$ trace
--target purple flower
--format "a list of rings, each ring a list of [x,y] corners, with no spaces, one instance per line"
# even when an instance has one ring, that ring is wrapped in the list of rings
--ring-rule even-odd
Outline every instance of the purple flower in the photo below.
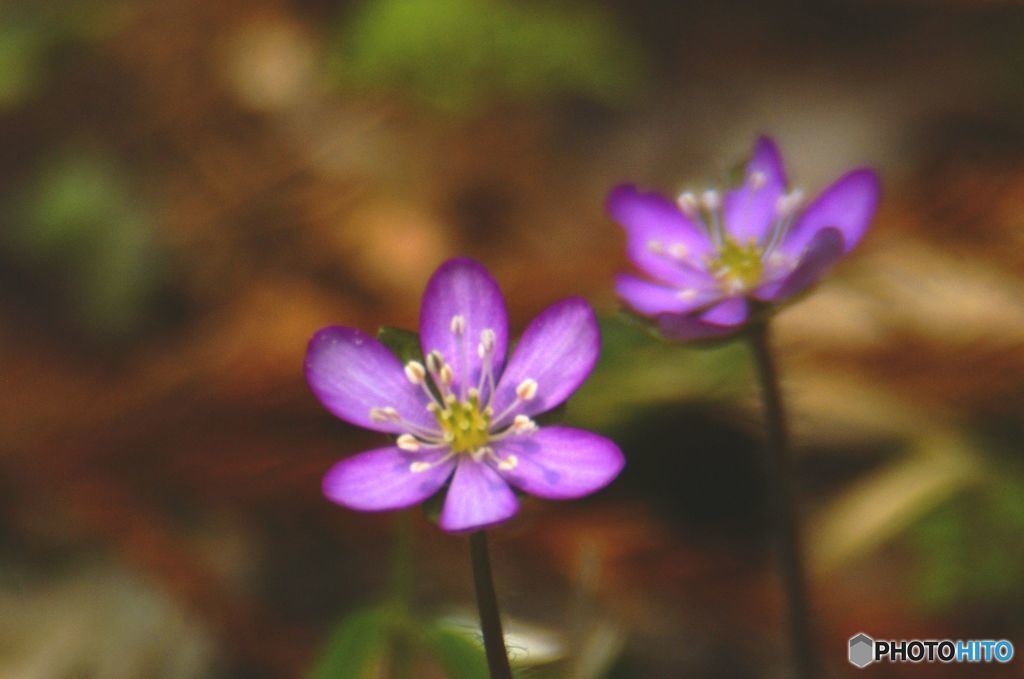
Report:
[[[877,207],[880,189],[877,175],[870,169],[853,170],[840,178],[804,208],[800,190],[789,191],[780,155],[772,139],[761,137],[756,143],[741,186],[721,194],[710,189],[699,196],[686,191],[674,202],[653,193],[641,193],[632,186],[620,186],[612,191],[607,202],[609,213],[627,232],[629,258],[651,281],[627,274],[617,275],[616,292],[635,312],[655,319],[662,334],[672,339],[686,340],[724,336],[739,330],[757,308],[776,305],[809,288],[861,240]]]
[[[353,328],[329,327],[317,332],[308,345],[304,371],[313,393],[331,413],[353,424],[398,436],[394,445],[368,451],[339,462],[324,476],[323,491],[330,500],[355,510],[370,511],[398,509],[425,501],[450,481],[439,522],[448,531],[472,531],[507,520],[518,511],[518,500],[510,485],[532,495],[553,499],[578,498],[602,488],[617,476],[625,461],[614,442],[589,432],[561,426],[539,426],[532,418],[563,403],[581,384],[595,365],[600,347],[599,330],[591,307],[581,298],[568,298],[545,309],[528,327],[506,363],[508,323],[504,300],[497,284],[484,267],[469,259],[453,259],[442,265],[428,283],[421,306],[420,341],[425,361],[402,363],[379,341]]]

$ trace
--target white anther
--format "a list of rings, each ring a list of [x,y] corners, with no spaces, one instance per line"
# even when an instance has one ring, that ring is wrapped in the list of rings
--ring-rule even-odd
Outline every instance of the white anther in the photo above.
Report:
[[[697,294],[697,290],[692,288],[679,290],[676,294],[677,299],[684,301],[690,301],[696,298]]]
[[[538,384],[533,378],[527,378],[520,383],[516,388],[516,393],[518,398],[523,401],[530,401],[535,397],[538,389]]]
[[[761,189],[765,184],[767,180],[767,175],[761,171],[755,171],[750,174],[749,180],[751,187],[754,191]]]
[[[514,433],[519,434],[524,434],[536,432],[538,428],[532,419],[525,415],[519,414],[514,419],[511,428]]]
[[[472,459],[476,462],[480,462],[485,456],[493,456],[493,451],[489,446],[484,446],[471,451],[470,450],[470,455]]]
[[[441,407],[437,403],[432,401],[426,405],[426,409],[433,414],[437,414],[441,412]]]
[[[378,422],[399,421],[400,417],[394,407],[386,406],[388,407],[383,407],[371,408],[370,413],[371,420]]]
[[[797,210],[803,201],[804,195],[801,190],[797,189],[779,197],[776,202],[776,211],[779,216],[784,218],[789,217]]]
[[[510,454],[498,462],[498,469],[504,471],[510,471],[514,469],[518,466],[518,459],[516,455]]]
[[[709,189],[702,193],[700,201],[703,208],[710,212],[716,212],[721,204],[720,194],[715,190]]]
[[[451,320],[450,327],[452,333],[457,336],[461,336],[465,332],[466,326],[466,322],[465,317],[460,314],[458,315],[454,315]]]
[[[443,358],[439,351],[435,350],[428,353],[426,357],[426,368],[433,374],[437,374],[444,364]]]
[[[396,441],[396,445],[401,449],[410,452],[416,452],[420,450],[420,442],[413,436],[409,434],[401,434]]]
[[[697,198],[693,192],[687,191],[680,194],[677,198],[677,204],[684,215],[691,217],[695,215],[699,206]]]
[[[405,374],[409,382],[415,385],[421,385],[425,382],[426,372],[424,365],[417,361],[409,361],[404,368]]]
[[[476,387],[472,387],[467,390],[467,398],[471,400],[475,400],[479,401],[480,396],[480,392]]]
[[[485,353],[489,353],[493,352],[496,344],[496,334],[494,330],[489,328],[486,328],[481,331],[480,340],[480,345]]]
[[[452,369],[448,364],[442,365],[438,374],[438,378],[443,386],[449,386],[454,382],[454,374]]]
[[[657,255],[661,255],[665,253],[665,249],[664,245],[661,241],[655,240],[648,240],[646,244],[647,250],[653,254]]]
[[[421,473],[427,471],[431,469],[433,465],[430,463],[421,461],[411,462],[409,469],[411,473]]]
[[[681,243],[674,243],[667,248],[667,253],[673,258],[679,260],[685,259],[689,255],[689,250],[685,244]]]

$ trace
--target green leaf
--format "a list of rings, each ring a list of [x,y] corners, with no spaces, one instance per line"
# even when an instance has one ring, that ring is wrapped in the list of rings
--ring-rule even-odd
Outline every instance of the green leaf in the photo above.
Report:
[[[378,676],[378,670],[387,660],[390,636],[393,625],[393,613],[388,609],[376,607],[357,611],[347,616],[338,624],[307,679],[369,679]]]
[[[648,80],[643,56],[609,11],[577,2],[535,2],[511,3],[498,0],[366,0],[346,21],[333,46],[334,73],[343,86],[398,92],[442,112],[458,114],[473,113],[495,100],[530,101],[556,96],[572,95],[613,106],[629,100]]]
[[[412,360],[423,361],[418,333],[393,327],[384,326],[378,330],[377,339],[396,355],[403,364]]]
[[[426,643],[433,652],[449,679],[488,679],[488,670],[485,653],[480,641],[467,632],[439,622],[427,632]]]

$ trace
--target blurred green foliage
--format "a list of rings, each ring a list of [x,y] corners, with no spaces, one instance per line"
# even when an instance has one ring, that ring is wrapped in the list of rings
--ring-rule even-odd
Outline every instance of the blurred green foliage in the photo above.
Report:
[[[116,4],[100,0],[82,3],[58,3],[45,0],[30,2],[13,0],[0,5],[0,110],[13,108],[29,100],[43,88],[50,74],[55,54],[61,45],[100,40],[116,28],[121,14]]]
[[[445,676],[455,679],[488,679],[488,670],[481,643],[467,632],[438,621],[425,621],[415,618],[399,607],[389,605],[358,610],[346,617],[336,626],[307,679],[369,679],[380,676],[413,676],[404,670],[419,665],[413,661],[425,654],[444,670]]]
[[[531,101],[558,95],[572,95],[615,106],[629,99],[644,84],[646,74],[641,55],[604,8],[533,2],[503,2],[499,0],[368,0],[344,25],[333,48],[334,71],[343,84],[370,90],[396,91],[448,113],[471,113],[496,100]]]
[[[134,329],[145,318],[145,305],[159,279],[160,269],[149,217],[130,187],[121,169],[102,154],[80,149],[66,149],[42,162],[26,191],[8,199],[12,215],[0,241],[8,253],[60,288],[75,318],[86,330],[100,338],[114,337]]]
[[[1019,538],[1024,532],[1024,474],[1009,471],[1004,475],[944,503],[918,523],[910,536],[910,544],[917,558],[918,567],[915,576],[914,594],[919,606],[932,613],[949,613],[966,606],[991,605],[1005,605],[1007,601],[1021,601],[1020,574],[1024,572],[1024,542]],[[1024,624],[1023,617],[1017,623]]]
[[[625,314],[600,319],[602,346],[600,359],[594,371],[569,402],[566,419],[579,426],[606,431],[613,431],[628,426],[647,409],[671,403],[733,399],[748,383],[750,364],[749,352],[741,340],[699,344],[674,343],[656,337],[641,321]]]

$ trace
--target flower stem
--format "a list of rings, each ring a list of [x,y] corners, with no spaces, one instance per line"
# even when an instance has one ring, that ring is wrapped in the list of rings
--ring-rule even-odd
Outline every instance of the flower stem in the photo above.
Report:
[[[469,535],[469,543],[475,588],[487,662],[491,679],[511,679],[512,675],[505,646],[498,604],[493,582],[487,539],[485,531],[477,531]]]
[[[788,436],[777,371],[770,347],[767,322],[751,327],[750,342],[758,379],[760,383],[767,432],[768,454],[767,467],[778,562],[787,608],[787,624],[791,655],[794,663],[795,676],[799,679],[817,679],[819,664],[812,631],[812,624],[802,552],[801,533],[798,512],[793,486],[793,470],[788,448]]]

